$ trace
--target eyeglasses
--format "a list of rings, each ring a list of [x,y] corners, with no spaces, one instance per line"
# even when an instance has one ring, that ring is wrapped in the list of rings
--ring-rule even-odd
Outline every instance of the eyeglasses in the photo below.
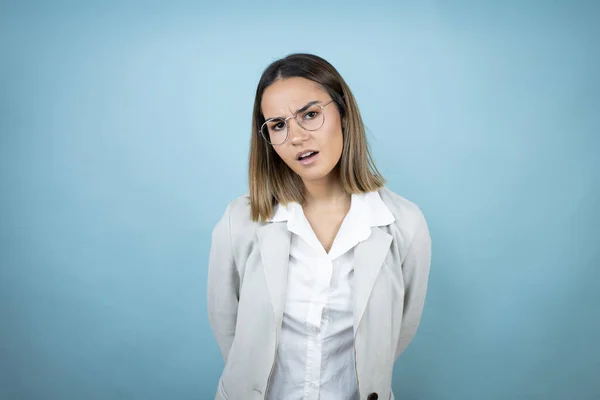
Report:
[[[261,134],[266,141],[272,145],[282,145],[288,138],[289,131],[288,120],[294,118],[297,122],[299,126],[308,131],[315,131],[319,129],[323,126],[325,119],[323,108],[332,103],[333,99],[324,105],[320,105],[318,101],[311,102],[299,109],[291,116],[287,118],[272,118],[265,121],[260,129]]]

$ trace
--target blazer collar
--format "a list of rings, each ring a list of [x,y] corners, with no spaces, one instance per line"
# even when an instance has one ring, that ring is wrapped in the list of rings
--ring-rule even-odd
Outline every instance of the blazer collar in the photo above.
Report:
[[[388,233],[378,227],[371,227],[371,234],[368,239],[357,244],[354,251],[354,332],[357,333],[359,324],[362,318],[377,277],[388,254],[393,237]]]
[[[285,303],[287,284],[287,277],[289,258],[291,236],[291,232],[287,229],[285,223],[276,222],[265,224],[257,230],[258,243],[263,265],[265,277],[277,324],[277,330],[281,325]]]

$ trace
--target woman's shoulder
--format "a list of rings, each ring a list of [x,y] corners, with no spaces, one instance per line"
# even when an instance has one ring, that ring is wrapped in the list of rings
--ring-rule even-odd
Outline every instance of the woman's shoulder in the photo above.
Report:
[[[227,210],[232,220],[237,222],[246,219],[250,220],[250,198],[248,194],[244,194],[236,198],[229,202],[227,206]]]
[[[394,192],[386,187],[382,187],[378,192],[382,200],[395,218],[394,224],[402,228],[410,231],[415,230],[422,224],[426,224],[424,215],[419,205],[416,203]]]
[[[252,220],[250,208],[250,198],[248,194],[244,194],[229,202],[223,215],[222,220],[226,219],[232,232],[242,233],[246,233],[254,230],[262,224]]]
[[[387,187],[383,187],[378,190],[380,198],[395,218],[394,224],[403,230],[413,230],[418,228],[421,224],[426,223],[424,215],[419,205],[405,197],[393,191]],[[248,194],[244,194],[230,201],[227,207],[224,218],[226,214],[231,229],[238,232],[247,233],[254,230],[265,224],[251,219],[250,204],[250,198]]]

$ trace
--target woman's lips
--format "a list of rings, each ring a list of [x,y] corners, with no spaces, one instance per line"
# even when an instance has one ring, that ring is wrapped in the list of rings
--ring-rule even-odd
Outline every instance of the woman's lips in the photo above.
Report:
[[[313,152],[312,154],[306,157],[299,159],[298,162],[305,166],[313,164],[316,160],[319,154],[318,152]]]

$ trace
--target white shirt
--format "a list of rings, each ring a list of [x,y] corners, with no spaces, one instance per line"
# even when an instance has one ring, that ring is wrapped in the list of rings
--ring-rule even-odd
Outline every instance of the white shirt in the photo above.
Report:
[[[354,356],[353,275],[354,246],[371,235],[371,227],[394,222],[393,216],[376,191],[363,194],[352,194],[351,206],[335,238],[329,253],[326,253],[307,220],[300,204],[290,202],[287,206],[279,205],[271,221],[276,222],[287,221],[287,228],[292,233],[291,238],[286,301],[279,341],[278,351],[268,395],[268,400],[335,400],[344,399],[353,400],[359,398]]]

